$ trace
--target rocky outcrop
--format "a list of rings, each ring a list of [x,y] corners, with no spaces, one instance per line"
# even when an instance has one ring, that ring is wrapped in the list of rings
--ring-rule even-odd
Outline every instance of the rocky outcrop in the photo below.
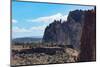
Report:
[[[96,59],[96,10],[87,10],[89,11],[85,11],[85,18],[84,22],[85,20],[82,32],[81,43],[81,48],[80,61],[86,62],[87,61],[95,61]]]
[[[70,12],[66,22],[63,23],[63,29],[68,38],[65,38],[69,40],[69,43],[71,46],[72,44],[75,49],[79,49],[80,47],[80,42],[82,30],[82,27],[84,23],[84,11],[78,10],[74,10],[76,11],[72,11]],[[67,40],[67,42],[68,42],[68,41]]]
[[[84,12],[80,10],[74,10],[76,11],[71,11],[68,16],[69,17],[65,19],[68,21],[61,21],[63,20],[58,21],[56,20],[50,24],[50,25],[46,27],[43,38],[43,42],[51,42],[63,45],[73,45],[75,49],[76,48],[79,48],[80,43],[80,39],[81,35],[82,27],[84,20],[83,22],[84,18]]]
[[[43,38],[43,42],[50,42],[48,43],[52,42],[55,43],[59,43],[59,44],[64,42],[65,38],[64,40],[65,36],[64,34],[65,34],[62,28],[61,19],[60,21],[56,21],[56,20],[48,26],[46,27],[45,32]]]

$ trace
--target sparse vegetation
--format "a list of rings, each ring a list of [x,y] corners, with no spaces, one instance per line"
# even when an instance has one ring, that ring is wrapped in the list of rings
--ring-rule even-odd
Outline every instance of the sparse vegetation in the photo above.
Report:
[[[30,46],[27,42],[27,44],[15,45],[13,43],[12,48],[12,55],[11,64],[14,65],[20,65],[35,64],[48,64],[63,63],[72,62],[76,62],[77,61],[76,57],[77,59],[79,52],[74,49],[66,47],[64,48],[60,46],[60,47],[56,45],[52,45],[48,43],[31,43]],[[72,55],[75,53],[78,53],[76,55]]]

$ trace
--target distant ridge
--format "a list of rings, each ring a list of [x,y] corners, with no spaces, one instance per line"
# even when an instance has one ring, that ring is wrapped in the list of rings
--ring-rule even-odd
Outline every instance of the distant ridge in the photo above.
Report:
[[[42,38],[38,38],[30,37],[22,37],[20,38],[15,38],[11,41],[13,42],[16,43],[14,42],[21,43],[29,43],[36,42],[40,42]]]

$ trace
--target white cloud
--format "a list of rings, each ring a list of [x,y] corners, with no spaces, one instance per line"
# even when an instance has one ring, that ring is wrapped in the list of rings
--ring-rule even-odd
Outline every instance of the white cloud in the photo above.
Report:
[[[12,31],[15,32],[21,32],[19,33],[25,32],[29,32],[29,30],[24,28],[14,27]]]
[[[12,31],[14,32],[21,33],[28,33],[40,31],[44,31],[46,27],[45,25],[41,26],[34,26],[30,28],[27,29],[25,28],[14,27]]]
[[[58,20],[62,19],[62,21],[66,21],[67,19],[67,15],[62,15],[61,13],[57,13],[57,14],[49,16],[40,17],[35,19],[29,20],[31,22],[39,22],[50,23],[54,21],[54,20]]]
[[[33,31],[34,30],[40,31],[38,30],[43,31],[44,31],[46,27],[46,25],[42,25],[44,26],[34,26],[29,29]]]
[[[12,23],[17,23],[18,21],[14,19],[12,19]]]

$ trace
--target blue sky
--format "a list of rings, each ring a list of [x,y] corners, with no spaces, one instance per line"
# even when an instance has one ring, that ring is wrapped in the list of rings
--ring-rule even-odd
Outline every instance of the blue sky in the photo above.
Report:
[[[72,5],[56,4],[39,3],[27,2],[18,2],[14,1],[13,3],[12,1],[12,36],[13,38],[24,37],[32,37],[30,36],[35,37],[42,37],[46,26],[53,22],[54,19],[59,20],[59,19],[68,20],[66,19],[70,10],[71,11],[78,9],[84,10],[93,9],[93,6],[88,6]]]

